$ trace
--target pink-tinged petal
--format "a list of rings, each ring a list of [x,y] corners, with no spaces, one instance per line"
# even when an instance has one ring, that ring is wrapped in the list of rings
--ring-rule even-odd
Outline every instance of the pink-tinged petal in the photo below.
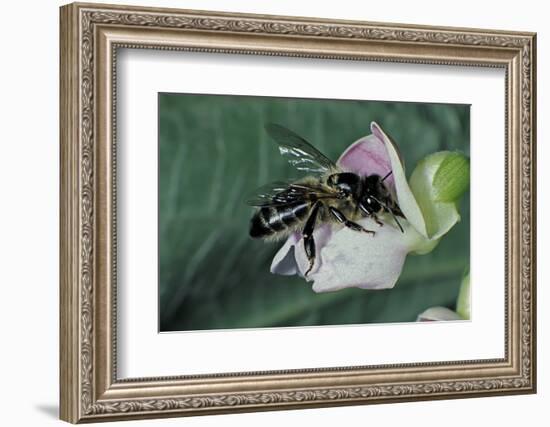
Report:
[[[285,275],[293,275],[298,273],[297,265],[295,257],[295,246],[299,239],[299,233],[292,233],[274,257],[269,271],[274,274]]]
[[[409,221],[423,236],[428,237],[424,218],[416,199],[409,186],[405,173],[403,163],[398,147],[376,122],[371,122],[371,129],[372,134],[364,137],[352,144],[341,156],[337,163],[342,169],[362,175],[376,174],[384,177],[391,169],[392,173],[386,180],[391,190],[395,192],[399,206]]]
[[[346,171],[353,172],[359,175],[364,176],[375,174],[384,177],[391,171],[392,166],[384,141],[372,134],[361,138],[347,148],[337,161],[337,165]],[[385,181],[393,191],[395,187],[394,179],[391,174]]]
[[[462,320],[460,316],[456,312],[444,307],[437,306],[429,308],[417,316],[417,322],[436,321],[445,321]]]

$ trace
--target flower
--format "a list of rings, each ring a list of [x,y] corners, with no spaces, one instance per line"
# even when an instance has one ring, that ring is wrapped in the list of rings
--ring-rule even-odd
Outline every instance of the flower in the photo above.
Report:
[[[458,320],[462,320],[460,316],[454,311],[446,307],[437,306],[435,307],[431,307],[426,310],[417,316],[417,321],[421,322],[430,321],[443,321]]]
[[[462,280],[459,293],[456,304],[456,312],[446,307],[438,306],[429,308],[420,314],[419,314],[416,321],[437,321],[460,320],[470,320],[470,281],[469,274],[466,274]]]
[[[308,281],[314,281],[312,288],[315,292],[327,292],[352,287],[367,289],[381,289],[392,288],[397,282],[408,254],[424,254],[433,250],[443,235],[447,233],[460,218],[456,204],[469,184],[469,163],[466,157],[459,153],[444,151],[429,155],[418,164],[407,183],[404,167],[397,146],[376,122],[371,122],[371,134],[358,140],[348,147],[336,163],[341,169],[361,175],[376,174],[383,177],[389,172],[393,173],[384,181],[394,195],[406,219],[398,218],[404,230],[403,234],[390,214],[379,215],[385,226],[379,227],[372,218],[364,218],[356,221],[365,228],[377,231],[374,236],[336,225],[322,224],[315,229],[314,234],[317,255],[312,271],[306,276],[309,265],[300,233],[294,233],[286,241],[274,257],[271,267],[271,273],[287,275],[299,274]]]

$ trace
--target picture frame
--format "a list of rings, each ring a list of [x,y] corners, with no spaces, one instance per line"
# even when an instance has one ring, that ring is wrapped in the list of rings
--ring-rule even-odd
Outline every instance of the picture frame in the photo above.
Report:
[[[60,250],[60,418],[71,423],[364,404],[529,393],[536,391],[536,35],[532,33],[347,21],[76,3],[60,8],[60,140],[61,147]],[[505,70],[504,161],[504,254],[504,346],[502,358],[401,363],[228,373],[223,371],[201,375],[118,378],[117,344],[122,340],[117,329],[117,257],[121,256],[117,243],[117,149],[117,52],[121,49],[142,49],[274,57],[315,58],[324,61],[332,60],[495,68]]]

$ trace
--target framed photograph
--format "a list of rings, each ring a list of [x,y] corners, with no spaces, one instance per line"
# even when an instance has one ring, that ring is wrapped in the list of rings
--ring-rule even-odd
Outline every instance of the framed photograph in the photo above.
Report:
[[[61,217],[60,350],[61,418],[71,423],[512,394],[536,392],[535,290],[536,267],[535,96],[536,49],[534,33],[451,28],[72,3],[61,8]]]

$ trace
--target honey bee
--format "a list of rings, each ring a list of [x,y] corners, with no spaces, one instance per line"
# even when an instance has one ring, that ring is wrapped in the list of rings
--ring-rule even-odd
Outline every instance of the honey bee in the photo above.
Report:
[[[401,231],[405,232],[397,218],[404,216],[389,188],[384,182],[391,174],[391,169],[384,177],[374,174],[363,176],[343,170],[303,138],[282,126],[275,124],[268,124],[265,128],[270,137],[278,144],[280,153],[297,169],[311,174],[295,181],[283,182],[274,182],[258,189],[246,203],[257,208],[251,219],[249,233],[251,237],[272,240],[277,240],[287,237],[296,230],[302,233],[305,252],[309,262],[309,267],[305,274],[307,276],[314,266],[316,253],[313,233],[317,224],[326,222],[349,228],[355,231],[374,235],[375,231],[367,229],[355,222],[362,218],[370,217],[380,226],[384,225],[377,216],[385,212],[390,214]]]

